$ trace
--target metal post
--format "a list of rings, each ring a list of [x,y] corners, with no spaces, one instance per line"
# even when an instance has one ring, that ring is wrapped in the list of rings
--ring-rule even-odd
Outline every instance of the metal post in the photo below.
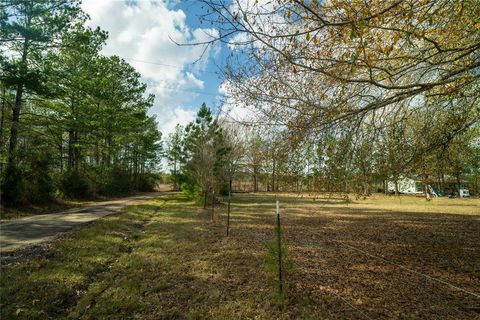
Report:
[[[215,190],[212,190],[212,207],[211,218],[213,222],[214,220],[214,215],[215,199]]]
[[[231,200],[231,190],[229,190],[228,202],[227,211],[227,236],[229,236],[230,217],[230,212],[231,208],[230,210]]]
[[[277,225],[277,234],[278,254],[278,271],[279,287],[279,291],[281,295],[283,292],[283,285],[282,264],[282,255],[281,236],[281,232],[280,213],[279,202],[277,199],[276,203],[276,207]]]

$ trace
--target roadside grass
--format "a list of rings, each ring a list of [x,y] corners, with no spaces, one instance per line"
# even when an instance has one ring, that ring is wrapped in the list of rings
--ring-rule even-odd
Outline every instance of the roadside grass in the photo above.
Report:
[[[98,276],[106,272],[111,265],[122,255],[129,251],[129,243],[124,237],[130,237],[138,236],[139,228],[145,220],[145,213],[138,210],[108,217],[79,230],[66,238],[57,240],[51,247],[46,256],[26,260],[2,267],[0,295],[2,319],[21,318],[27,319],[36,318],[55,318],[65,315],[71,307],[76,305],[78,299]]]
[[[275,298],[274,281],[267,271],[267,242],[273,239],[274,213],[274,196],[270,194],[235,195],[232,204],[231,237],[225,237],[225,208],[221,206],[215,211],[220,214],[215,222],[210,222],[210,212],[199,207],[179,193],[170,193],[128,208],[122,213],[101,219],[54,243],[45,256],[21,261],[3,266],[0,278],[1,319],[298,319],[431,318],[454,319],[473,319],[479,315],[472,307],[478,300],[441,284],[430,282],[419,276],[350,249],[343,245],[350,245],[475,292],[480,286],[480,216],[478,199],[446,199],[445,203],[414,198],[408,199],[380,196],[346,203],[339,197],[324,195],[315,199],[289,194],[279,194],[282,208],[282,227],[293,266],[292,271],[286,275],[287,299],[280,305]]]
[[[181,195],[164,195],[153,201],[130,207],[122,214],[107,217],[81,229],[65,239],[56,242],[46,256],[26,260],[3,266],[0,277],[1,319],[46,319],[50,318],[89,319],[107,318],[120,319],[136,317],[141,319],[182,318],[200,318],[211,317],[221,319],[239,312],[239,318],[244,313],[258,314],[257,305],[269,300],[255,294],[250,273],[252,265],[263,275],[263,251],[252,256],[240,248],[229,246],[221,224],[211,224],[208,212],[196,206]],[[225,297],[233,297],[239,289],[242,293],[241,297],[225,301]],[[216,261],[227,256],[227,267]]]
[[[87,200],[78,200],[57,198],[51,201],[40,204],[34,204],[22,206],[18,208],[10,208],[0,205],[0,224],[13,219],[17,219],[30,216],[62,212],[70,209],[92,205],[99,202],[121,200],[127,195],[119,196],[104,196],[98,195],[96,198]],[[157,191],[163,191],[168,190],[165,185],[160,185]],[[129,195],[134,195],[134,192]],[[142,194],[143,193],[135,193],[138,194]]]
[[[55,200],[55,201],[40,205],[31,205],[18,208],[7,208],[3,206],[0,206],[0,223],[5,222],[12,219],[16,219],[29,216],[41,214],[54,213],[88,204],[92,202],[87,202],[68,200]]]

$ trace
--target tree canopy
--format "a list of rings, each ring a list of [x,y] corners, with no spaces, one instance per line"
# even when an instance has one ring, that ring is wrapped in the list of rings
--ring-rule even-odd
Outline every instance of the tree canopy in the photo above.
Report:
[[[100,52],[108,37],[107,33],[99,28],[93,29],[86,26],[87,16],[81,11],[79,2],[71,0],[53,1],[18,1],[10,0],[2,2],[1,11],[2,22],[0,48],[2,109],[1,120],[2,200],[6,205],[16,205],[49,200],[58,192],[67,197],[90,197],[99,194],[117,194],[131,191],[152,189],[156,183],[153,174],[158,167],[162,149],[161,138],[155,118],[146,113],[152,105],[154,97],[146,95],[146,85],[141,82],[139,72],[118,56],[104,56]],[[3,144],[9,140],[8,147]]]

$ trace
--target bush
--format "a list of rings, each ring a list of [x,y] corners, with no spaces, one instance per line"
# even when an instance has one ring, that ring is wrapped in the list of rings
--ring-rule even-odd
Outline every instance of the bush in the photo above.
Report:
[[[44,203],[52,200],[55,189],[55,181],[51,176],[49,160],[45,155],[40,154],[30,160],[29,166],[24,164],[23,166],[15,165],[7,167],[2,185],[2,202],[8,207],[32,204]]]
[[[51,201],[53,198],[53,194],[55,190],[55,183],[52,177],[50,167],[50,161],[45,154],[32,161],[30,170],[26,173],[26,177],[25,182],[28,181],[25,185],[25,191],[29,202],[34,203],[43,203]]]
[[[67,171],[63,176],[60,186],[61,190],[65,197],[73,199],[85,199],[94,197],[95,194],[93,186],[85,175],[77,171]]]
[[[17,166],[7,166],[5,173],[5,177],[1,187],[2,192],[1,197],[3,204],[8,207],[17,206],[25,203],[24,194],[23,190],[24,182],[22,170]]]
[[[201,187],[195,184],[187,183],[182,183],[181,188],[182,192],[186,195],[188,199],[195,201],[195,203],[199,204],[204,205],[204,193],[201,188]],[[207,198],[207,204],[209,199],[210,198]]]
[[[116,166],[112,168],[103,168],[103,173],[104,179],[98,191],[103,195],[109,196],[120,195],[125,194],[130,192],[134,189],[131,181],[129,172],[120,167]]]
[[[154,191],[156,186],[157,186],[157,182],[160,178],[158,174],[150,173],[142,175],[139,179],[138,185],[137,187],[138,191],[147,192]]]
[[[220,183],[220,188],[219,192],[221,196],[228,196],[229,192],[229,183],[228,181],[224,181]]]

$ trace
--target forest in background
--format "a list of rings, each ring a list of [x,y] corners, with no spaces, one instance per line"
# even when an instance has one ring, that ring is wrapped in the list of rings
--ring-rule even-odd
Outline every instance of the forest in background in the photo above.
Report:
[[[480,10],[477,1],[417,0],[391,1],[358,1],[340,0],[318,1],[287,0],[265,1],[231,1],[200,0],[206,9],[201,21],[215,26],[220,32],[208,41],[194,45],[227,44],[231,51],[221,71],[225,77],[224,88],[227,93],[222,111],[245,109],[248,117],[236,119],[222,113],[213,122],[205,121],[204,112],[199,113],[196,121],[185,129],[180,128],[168,138],[166,149],[176,188],[184,183],[190,191],[194,184],[198,194],[217,193],[228,185],[239,191],[318,191],[350,193],[366,196],[373,192],[386,190],[388,180],[395,185],[395,193],[399,193],[398,184],[403,178],[413,179],[423,186],[423,191],[434,185],[442,195],[458,194],[461,188],[469,188],[472,194],[478,194],[480,170],[480,25],[478,21]],[[208,125],[197,136],[198,150],[192,147],[190,126]],[[217,141],[225,141],[227,145],[212,147]]]
[[[412,124],[398,123],[379,133],[373,138],[368,130],[359,135],[360,130],[339,135],[327,134],[321,140],[296,142],[289,131],[278,127],[246,124],[231,121],[227,118],[213,112],[203,103],[195,120],[185,127],[179,126],[166,138],[164,150],[170,172],[169,177],[175,190],[181,190],[205,206],[217,195],[225,196],[232,192],[324,192],[365,197],[377,192],[392,192],[387,185],[388,181],[395,186],[393,192],[399,194],[398,185],[404,179],[412,179],[420,183],[419,192],[426,192],[428,186],[435,186],[442,196],[457,193],[460,187],[468,188],[472,196],[477,196],[480,190],[480,147],[478,139],[478,128],[474,127],[459,134],[449,143],[431,149],[418,156],[413,156],[420,143],[427,143],[422,136],[418,137]]]
[[[87,16],[80,8],[80,2],[68,0],[32,1],[1,1],[0,14],[0,92],[1,98],[0,159],[2,182],[1,200],[5,205],[14,206],[52,201],[55,197],[80,198],[90,198],[100,195],[120,195],[136,190],[151,190],[155,187],[162,144],[155,117],[147,115],[148,109],[152,106],[154,97],[145,95],[146,85],[140,82],[140,73],[118,56],[104,56],[100,52],[108,37],[107,33],[99,28],[93,29],[86,26]]]

